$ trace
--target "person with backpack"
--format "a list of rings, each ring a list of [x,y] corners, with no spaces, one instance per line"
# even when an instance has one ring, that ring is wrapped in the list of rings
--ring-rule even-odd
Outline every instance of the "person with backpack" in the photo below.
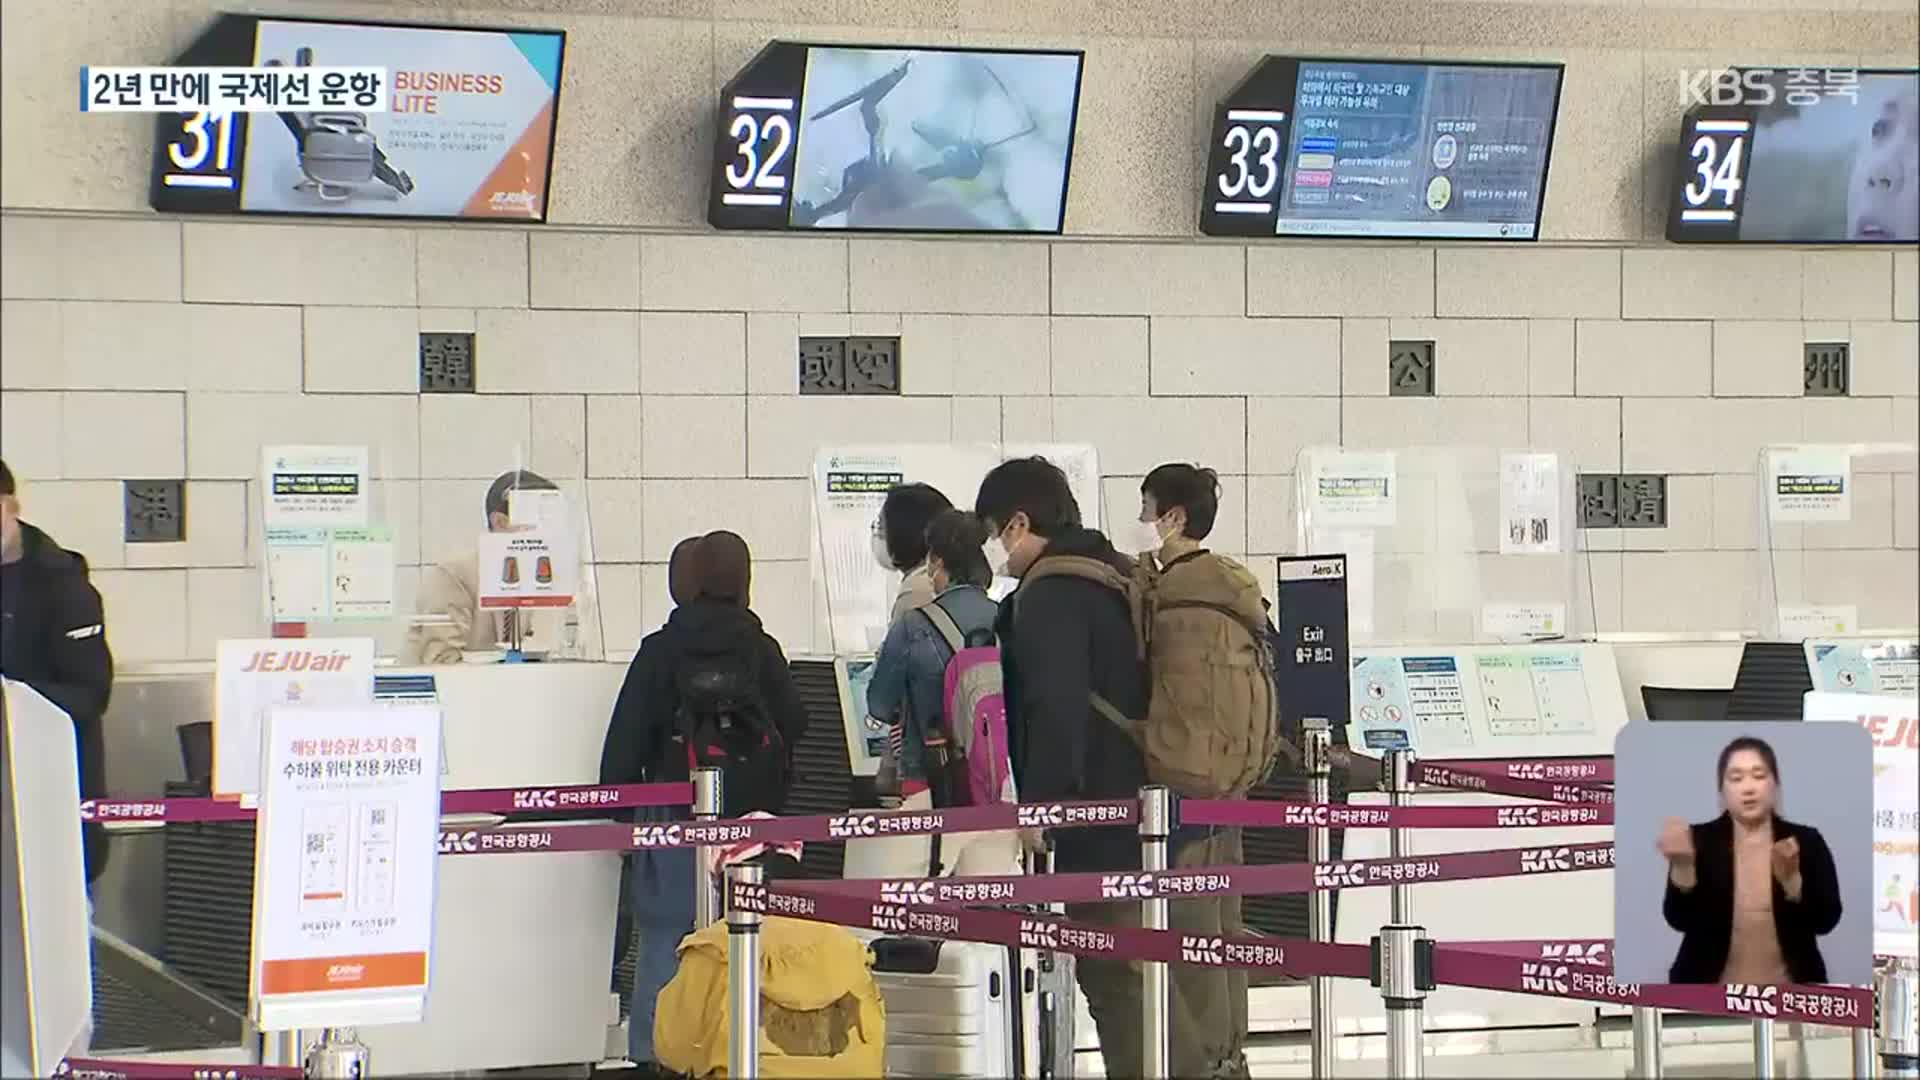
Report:
[[[878,653],[867,693],[868,715],[888,726],[896,759],[902,808],[961,806],[1012,800],[998,650],[993,644],[997,605],[986,594],[993,575],[984,553],[986,527],[970,513],[949,508],[932,517],[920,544],[931,589],[930,599],[896,619]],[[1019,850],[1011,833],[973,833],[914,840],[914,849],[940,852],[900,871],[915,876],[935,863],[959,876],[1017,872]]]
[[[616,700],[603,749],[600,783],[685,782],[695,766],[717,766],[723,778],[723,816],[738,817],[750,811],[780,811],[792,781],[792,750],[805,730],[807,717],[782,650],[749,608],[751,557],[746,543],[734,533],[716,530],[676,549],[677,559],[669,568],[669,588],[678,604],[662,628],[643,639]],[[640,933],[629,1025],[629,1055],[638,1066],[658,1069],[653,1037],[656,997],[676,971],[678,942],[693,929],[695,875],[692,849],[660,849],[635,852],[631,901]],[[641,820],[667,820],[686,816],[682,808],[646,808],[635,815]]]

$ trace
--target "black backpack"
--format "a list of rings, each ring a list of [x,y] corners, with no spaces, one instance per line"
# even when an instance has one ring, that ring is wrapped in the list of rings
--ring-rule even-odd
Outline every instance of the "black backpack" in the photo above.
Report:
[[[689,768],[712,767],[720,770],[723,786],[723,815],[732,818],[753,810],[778,811],[784,804],[790,781],[790,748],[769,713],[751,661],[726,654],[693,654],[682,656],[675,673],[679,710],[677,737],[685,743]]]

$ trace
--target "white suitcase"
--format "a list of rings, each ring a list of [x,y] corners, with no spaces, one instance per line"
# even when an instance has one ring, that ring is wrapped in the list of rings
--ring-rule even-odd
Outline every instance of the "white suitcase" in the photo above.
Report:
[[[873,974],[886,1009],[885,1067],[888,1077],[1011,1077],[1018,1076],[1014,1008],[1015,985],[1008,975],[1010,950],[1000,945],[889,936],[873,941]]]

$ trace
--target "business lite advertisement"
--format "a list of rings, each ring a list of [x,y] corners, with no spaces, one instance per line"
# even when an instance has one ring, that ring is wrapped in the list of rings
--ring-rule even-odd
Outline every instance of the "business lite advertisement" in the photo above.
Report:
[[[1201,230],[1210,235],[1275,235],[1530,240],[1537,237],[1562,77],[1561,65],[1294,58],[1267,57],[1221,104],[1216,118],[1202,209]]]
[[[810,45],[773,41],[723,89],[709,211],[713,226],[734,229],[835,229],[924,232],[1060,232],[1064,215],[1083,56],[1074,51],[945,49]]]
[[[485,30],[225,15],[175,63],[181,66],[344,67],[379,68],[386,73],[387,111],[308,111],[159,114],[150,202],[158,210],[530,220],[545,220],[564,43],[562,32]]]
[[[1912,243],[1920,239],[1920,71],[1808,67],[1800,68],[1738,68],[1712,74],[1682,72],[1682,94],[1693,105],[1682,123],[1667,237],[1674,242],[1841,243]]]

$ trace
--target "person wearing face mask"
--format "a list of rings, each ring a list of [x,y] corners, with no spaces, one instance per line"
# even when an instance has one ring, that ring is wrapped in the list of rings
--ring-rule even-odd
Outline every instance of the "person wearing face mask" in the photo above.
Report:
[[[889,626],[898,622],[902,616],[932,601],[936,592],[928,575],[926,529],[935,516],[953,508],[950,500],[936,488],[924,483],[894,485],[888,490],[881,509],[872,526],[871,539],[873,558],[882,570],[903,575],[889,615]]]
[[[986,592],[992,576],[984,550],[987,528],[972,514],[950,508],[937,514],[925,530],[925,564],[933,595],[926,603],[895,620],[877,656],[866,698],[870,717],[888,726],[896,760],[901,809],[919,809],[964,804],[956,793],[934,790],[936,777],[929,774],[929,743],[953,738],[946,726],[947,667],[956,654],[948,632],[968,647],[992,645],[997,608]],[[928,837],[899,837],[865,842],[889,845],[884,854],[898,876],[924,874],[935,860],[958,875],[1018,873],[1019,850],[1013,833],[965,833],[942,837],[938,849]],[[946,627],[935,622],[944,615]]]
[[[1742,736],[1729,742],[1718,757],[1717,780],[1724,812],[1711,822],[1690,825],[1679,817],[1665,820],[1656,845],[1669,864],[1662,912],[1669,925],[1684,935],[1668,974],[1670,983],[1815,984],[1828,981],[1827,967],[1816,939],[1835,930],[1843,911],[1835,865],[1829,846],[1817,829],[1789,821],[1778,814],[1780,776],[1774,749],[1762,739]]]
[[[515,621],[529,644],[545,644],[535,640],[534,619],[522,620],[520,612],[481,609],[478,602],[480,587],[477,553],[471,550],[423,570],[416,609],[422,616],[445,617],[434,622],[411,624],[400,652],[402,664],[432,666],[460,663],[468,652],[483,653],[500,648],[499,643],[511,640]],[[496,533],[514,531],[509,512],[512,491],[557,491],[554,482],[531,471],[517,470],[499,475],[489,487],[483,502],[487,531]]]

